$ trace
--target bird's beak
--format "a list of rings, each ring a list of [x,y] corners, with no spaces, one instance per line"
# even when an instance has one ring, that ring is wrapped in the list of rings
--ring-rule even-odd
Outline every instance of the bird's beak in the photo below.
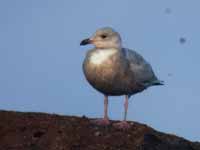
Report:
[[[92,42],[92,40],[88,38],[83,40],[82,40],[80,44],[81,45],[85,45],[93,43]]]

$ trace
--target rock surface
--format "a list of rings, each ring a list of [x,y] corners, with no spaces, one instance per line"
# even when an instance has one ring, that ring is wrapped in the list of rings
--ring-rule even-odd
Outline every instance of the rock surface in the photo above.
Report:
[[[91,119],[84,117],[65,116],[61,116],[53,114],[35,113],[28,113],[5,111],[0,111],[0,150],[200,150],[200,142],[191,142],[182,138],[172,135],[159,132],[145,125],[139,123],[133,122],[129,122],[132,124],[131,128],[125,131],[120,130],[115,128],[111,125],[106,127],[98,126],[91,123]]]

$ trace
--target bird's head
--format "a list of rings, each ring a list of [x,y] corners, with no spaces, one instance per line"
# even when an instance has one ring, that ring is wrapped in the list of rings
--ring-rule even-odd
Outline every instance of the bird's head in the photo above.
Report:
[[[119,48],[120,50],[121,46],[121,38],[118,32],[117,32],[113,29],[109,27],[103,27],[105,28],[101,28],[96,31],[92,36],[92,37],[86,39],[81,42],[80,45],[92,44],[97,48],[105,49],[112,48]]]

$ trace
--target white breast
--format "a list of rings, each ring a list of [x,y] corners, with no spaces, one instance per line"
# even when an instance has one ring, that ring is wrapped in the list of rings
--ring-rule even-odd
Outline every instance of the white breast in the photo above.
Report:
[[[93,53],[90,58],[90,62],[96,65],[102,64],[105,60],[109,59],[109,57],[110,57],[116,53],[118,51],[115,49],[109,49],[105,50],[98,50]]]

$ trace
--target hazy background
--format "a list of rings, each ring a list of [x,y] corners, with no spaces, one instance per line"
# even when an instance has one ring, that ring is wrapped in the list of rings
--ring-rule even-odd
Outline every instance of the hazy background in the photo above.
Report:
[[[151,63],[154,70],[158,77],[165,81],[166,85],[162,87],[152,87],[140,94],[131,97],[128,115],[128,119],[141,122],[149,125],[161,131],[172,133],[192,140],[196,140],[200,141],[200,92],[199,88],[200,82],[200,61],[199,57],[200,53],[200,1],[196,0],[153,0],[149,1],[145,0],[125,0],[127,1],[105,0],[98,1],[90,0],[76,0],[72,1],[62,0],[0,0],[0,109],[9,110],[42,112],[55,113],[67,115],[76,115],[80,116],[85,115],[89,117],[101,117],[103,112],[103,96],[92,88],[86,81],[82,72],[82,63],[87,49],[91,48],[91,46],[82,47],[78,46],[81,40],[88,37],[99,27],[110,26],[120,32],[123,39],[123,43],[125,47],[133,48],[141,54]],[[109,114],[111,119],[122,119],[123,113],[123,101],[124,97],[110,97]],[[184,38],[185,41],[180,42],[180,38]]]

